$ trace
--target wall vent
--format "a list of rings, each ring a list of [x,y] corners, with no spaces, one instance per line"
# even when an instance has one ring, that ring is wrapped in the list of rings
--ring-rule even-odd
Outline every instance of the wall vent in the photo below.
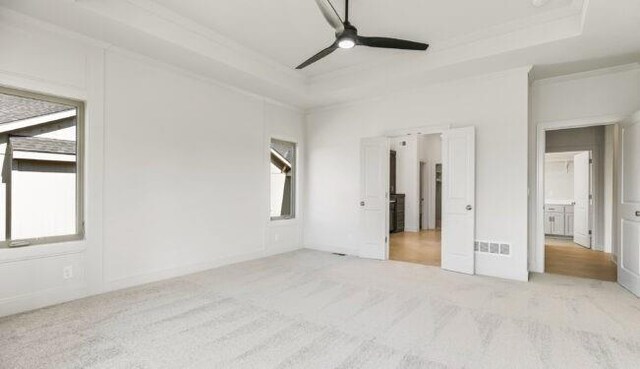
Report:
[[[510,244],[490,241],[474,241],[474,251],[480,253],[492,254],[499,256],[510,256],[511,250]]]

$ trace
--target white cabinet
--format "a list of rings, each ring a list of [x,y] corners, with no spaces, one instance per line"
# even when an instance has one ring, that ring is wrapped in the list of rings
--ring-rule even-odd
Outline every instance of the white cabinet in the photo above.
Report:
[[[565,213],[565,230],[564,235],[567,236],[573,236],[574,230],[574,214],[572,213]]]
[[[550,204],[545,206],[545,234],[561,236],[573,236],[573,205],[560,205]]]

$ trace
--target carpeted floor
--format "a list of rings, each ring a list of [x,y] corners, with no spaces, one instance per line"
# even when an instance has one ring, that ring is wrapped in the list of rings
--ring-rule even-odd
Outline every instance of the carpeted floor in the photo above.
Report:
[[[399,262],[380,262],[304,250],[84,299],[28,313],[0,319],[0,368],[9,368],[303,368],[307,369],[350,368],[637,368],[640,361],[640,301],[613,283],[550,275],[535,275],[529,284],[446,272],[435,267]]]

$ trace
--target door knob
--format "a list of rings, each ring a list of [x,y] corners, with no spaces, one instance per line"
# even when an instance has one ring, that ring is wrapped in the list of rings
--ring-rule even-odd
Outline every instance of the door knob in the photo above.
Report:
[[[635,214],[637,217],[640,217],[640,211],[636,211]]]
[[[472,206],[471,205],[467,205],[466,208],[467,212],[468,211],[472,210]]]
[[[365,202],[363,201],[361,201],[360,204],[361,207],[364,207],[365,206]]]

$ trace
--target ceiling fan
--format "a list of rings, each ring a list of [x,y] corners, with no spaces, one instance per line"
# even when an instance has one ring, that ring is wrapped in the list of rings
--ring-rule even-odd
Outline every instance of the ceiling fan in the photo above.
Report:
[[[327,56],[339,48],[348,49],[352,48],[357,45],[379,48],[414,50],[424,51],[430,46],[427,44],[393,38],[379,37],[369,37],[359,36],[356,28],[349,23],[349,0],[346,0],[345,9],[345,21],[343,21],[329,0],[315,0],[328,23],[335,29],[336,41],[331,45],[310,58],[295,68],[302,69],[310,65]]]

